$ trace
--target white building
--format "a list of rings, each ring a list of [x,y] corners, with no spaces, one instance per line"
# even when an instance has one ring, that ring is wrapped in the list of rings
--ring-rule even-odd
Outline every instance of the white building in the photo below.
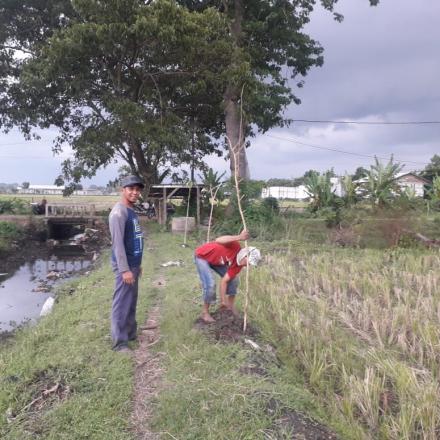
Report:
[[[65,186],[47,185],[31,185],[27,188],[20,187],[22,186],[17,187],[17,191],[19,194],[40,195],[62,195],[65,188]],[[73,195],[91,196],[94,195],[101,195],[103,194],[101,190],[91,189],[85,189],[81,190],[74,190]]]
[[[27,188],[20,187],[22,186],[17,187],[17,192],[20,194],[43,195],[62,195],[65,188],[64,186],[48,185],[31,185]]]
[[[407,189],[413,192],[416,197],[424,197],[425,188],[424,190],[425,185],[429,184],[429,181],[413,173],[409,172],[410,173],[401,173],[397,174],[396,178],[396,182],[397,182],[401,190],[404,191]]]
[[[409,172],[397,173],[395,180],[399,187],[402,193],[407,189],[413,192],[415,197],[423,197],[425,192],[425,186],[429,185],[429,181],[419,176],[414,173]],[[368,181],[367,177],[357,180],[353,182],[359,186],[357,193],[361,195],[365,193],[365,186]]]
[[[309,198],[304,185],[302,185],[295,187],[283,187],[275,186],[263,188],[262,193],[262,198],[272,197],[278,199],[300,199],[298,200]]]
[[[345,191],[343,187],[342,182],[340,177],[331,177],[330,179],[331,185],[331,189],[334,194],[339,197],[343,197],[345,195]]]
[[[305,185],[301,185],[294,187],[283,187],[275,186],[263,188],[262,193],[262,198],[273,197],[277,199],[293,199],[302,200],[310,198]],[[344,196],[345,192],[342,186],[341,179],[340,177],[331,177],[330,180],[332,187],[331,189],[334,194],[340,197]]]

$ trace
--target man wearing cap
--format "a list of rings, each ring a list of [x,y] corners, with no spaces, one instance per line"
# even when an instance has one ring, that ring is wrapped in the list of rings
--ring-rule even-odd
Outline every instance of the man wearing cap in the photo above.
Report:
[[[141,274],[141,267],[143,248],[143,234],[141,230],[138,217],[133,208],[141,194],[144,184],[138,176],[131,175],[124,178],[121,183],[121,199],[112,209],[109,216],[109,225],[112,241],[112,268],[115,274],[115,288],[113,298],[111,318],[111,329],[114,351],[129,352],[128,341],[136,339],[137,330],[136,315],[136,309],[138,293],[138,279]]]
[[[225,307],[230,310],[236,315],[237,311],[234,305],[238,282],[237,276],[243,267],[248,264],[253,266],[257,265],[261,257],[259,250],[253,247],[241,248],[239,241],[243,241],[249,239],[249,232],[245,230],[238,235],[228,235],[219,237],[213,242],[206,243],[199,247],[195,251],[195,262],[202,286],[203,294],[203,306],[201,318],[205,323],[210,323],[215,321],[209,312],[210,305],[216,302],[216,286],[213,271],[221,277],[220,284],[220,293],[221,307]]]

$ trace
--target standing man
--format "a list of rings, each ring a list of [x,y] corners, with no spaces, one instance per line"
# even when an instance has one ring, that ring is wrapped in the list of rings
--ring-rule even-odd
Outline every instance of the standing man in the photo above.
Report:
[[[142,271],[141,267],[143,248],[143,234],[140,227],[138,216],[133,210],[133,206],[141,195],[144,184],[138,176],[131,175],[124,178],[121,183],[121,200],[112,209],[109,216],[109,225],[112,242],[112,268],[115,274],[115,288],[113,298],[111,320],[111,329],[114,351],[129,352],[128,341],[136,339],[137,332],[136,311],[138,292],[138,280]]]
[[[195,262],[203,289],[203,308],[201,318],[205,323],[210,323],[215,321],[209,312],[210,305],[216,302],[216,286],[213,271],[217,273],[221,278],[220,283],[220,291],[221,307],[225,307],[237,315],[237,311],[234,304],[237,291],[238,281],[237,275],[246,264],[256,266],[261,258],[260,251],[254,247],[241,248],[239,241],[243,241],[248,239],[249,235],[248,231],[243,231],[238,235],[228,235],[219,237],[213,242],[206,243],[195,250]]]

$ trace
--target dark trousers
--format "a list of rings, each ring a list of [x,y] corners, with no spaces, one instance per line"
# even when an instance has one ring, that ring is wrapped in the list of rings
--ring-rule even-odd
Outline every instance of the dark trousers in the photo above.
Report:
[[[127,345],[129,340],[136,339],[137,330],[136,315],[136,310],[138,294],[138,282],[140,267],[131,269],[136,281],[132,285],[124,283],[122,278],[122,274],[116,273],[115,288],[113,298],[111,318],[111,331],[113,343],[113,348]]]

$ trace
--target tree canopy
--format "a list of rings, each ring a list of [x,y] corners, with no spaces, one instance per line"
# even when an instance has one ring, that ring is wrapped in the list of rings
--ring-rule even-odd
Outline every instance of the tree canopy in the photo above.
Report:
[[[230,77],[223,91],[226,132],[231,147],[235,147],[240,151],[237,174],[241,179],[249,179],[249,173],[246,155],[246,136],[252,135],[255,130],[264,132],[275,126],[282,126],[290,122],[282,116],[285,109],[291,103],[300,104],[300,100],[296,95],[292,87],[295,82],[297,87],[303,87],[303,79],[312,67],[323,65],[323,47],[304,32],[304,28],[317,4],[334,13],[335,20],[341,21],[343,17],[333,10],[338,0],[222,0],[179,0],[179,3],[195,11],[204,11],[211,7],[228,17],[233,45],[229,61]],[[371,5],[377,5],[380,0],[368,0]],[[235,164],[231,159],[231,172],[235,173]]]
[[[428,179],[432,182],[436,176],[440,176],[440,155],[435,154],[431,159],[430,162],[421,173],[422,176]]]
[[[55,149],[60,149],[67,143],[74,150],[74,159],[64,162],[62,177],[77,182],[83,177],[92,177],[100,167],[108,165],[117,157],[122,158],[134,173],[141,175],[148,184],[160,182],[170,171],[171,167],[187,163],[193,166],[200,165],[205,155],[219,150],[215,142],[223,128],[221,114],[222,95],[215,92],[227,73],[224,67],[230,49],[224,16],[211,9],[201,12],[191,12],[169,0],[159,0],[149,5],[136,0],[98,2],[77,0],[63,23],[54,24],[43,40],[34,35],[28,43],[24,37],[16,42],[17,47],[29,47],[28,56],[21,60],[14,59],[14,49],[8,49],[10,41],[14,41],[19,30],[10,29],[3,37],[2,53],[8,55],[8,73],[14,81],[4,79],[0,105],[3,128],[18,124],[26,134],[35,126],[43,128],[55,125],[61,129]],[[37,22],[41,30],[45,25],[41,22]],[[60,1],[60,9],[66,5]]]
[[[292,78],[302,88],[303,78],[312,67],[322,65],[323,47],[303,31],[317,3],[334,13],[337,21],[343,18],[333,10],[338,0],[223,0],[158,0],[154,1],[128,0],[0,0],[0,127],[7,129],[17,125],[28,137],[33,127],[57,126],[62,131],[55,148],[60,149],[67,144],[73,148],[74,158],[64,163],[62,179],[78,182],[82,177],[89,177],[119,156],[149,184],[161,181],[170,171],[170,167],[188,163],[193,168],[200,166],[206,153],[221,152],[217,140],[225,132],[231,148],[237,146],[239,151],[238,174],[240,178],[249,178],[246,154],[246,136],[288,123],[282,114],[287,105],[300,102],[291,85]],[[366,0],[375,6],[379,0]],[[231,172],[236,169],[231,159]]]

